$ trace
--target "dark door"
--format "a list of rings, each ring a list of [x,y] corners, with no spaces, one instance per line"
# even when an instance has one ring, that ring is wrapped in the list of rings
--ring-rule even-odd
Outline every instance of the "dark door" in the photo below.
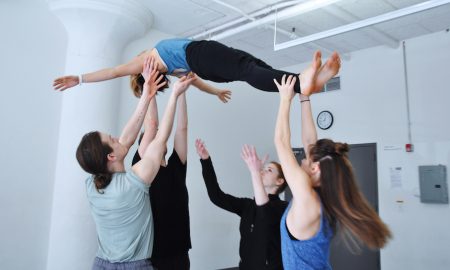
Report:
[[[349,157],[352,163],[360,189],[374,209],[378,212],[378,195],[377,174],[376,145],[374,142],[369,144],[360,144],[350,145]],[[347,247],[340,236],[336,235],[331,243],[330,252],[330,261],[334,270],[354,270],[358,269],[371,270],[380,270],[380,255],[379,251],[372,251],[364,247],[361,250],[358,254],[353,254]],[[294,148],[293,152],[300,163],[304,156],[304,152],[302,148]],[[290,190],[286,190],[286,200],[289,201],[292,197]]]

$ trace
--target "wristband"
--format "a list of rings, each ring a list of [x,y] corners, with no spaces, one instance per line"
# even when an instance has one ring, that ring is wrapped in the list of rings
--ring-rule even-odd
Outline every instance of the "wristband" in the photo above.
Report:
[[[82,75],[80,75],[82,74],[78,75],[79,82],[78,86],[79,84],[81,86],[83,82],[82,79]]]

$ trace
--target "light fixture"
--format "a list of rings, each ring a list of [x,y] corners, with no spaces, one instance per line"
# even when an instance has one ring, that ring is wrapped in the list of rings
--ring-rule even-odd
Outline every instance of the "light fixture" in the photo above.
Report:
[[[337,2],[342,0],[309,0],[311,1],[304,2],[285,9],[277,13],[266,16],[245,24],[212,36],[207,39],[214,40],[220,40],[230,36],[235,35],[242,32],[265,24],[271,23],[276,19],[286,19],[315,10],[319,9]]]
[[[276,51],[299,45],[329,37],[333,36],[354,30],[372,25],[404,16],[423,11],[436,7],[450,3],[450,0],[432,0],[418,4],[405,8],[387,13],[367,19],[359,21],[342,26],[332,29],[310,35],[289,41],[277,44],[274,43],[274,50]]]

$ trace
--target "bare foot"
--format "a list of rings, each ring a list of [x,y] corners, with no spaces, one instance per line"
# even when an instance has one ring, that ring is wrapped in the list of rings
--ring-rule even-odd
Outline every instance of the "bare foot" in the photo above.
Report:
[[[320,86],[320,88],[316,90],[319,91],[323,86],[326,83],[333,77],[337,74],[340,68],[340,58],[337,52],[333,52],[333,53],[326,62],[320,69],[317,78],[316,85]]]
[[[300,83],[301,93],[308,96],[317,91],[323,87],[323,83],[320,87],[317,84],[319,72],[321,69],[321,53],[320,51],[316,51],[313,57],[313,60],[309,67],[302,71],[300,75],[299,76]]]

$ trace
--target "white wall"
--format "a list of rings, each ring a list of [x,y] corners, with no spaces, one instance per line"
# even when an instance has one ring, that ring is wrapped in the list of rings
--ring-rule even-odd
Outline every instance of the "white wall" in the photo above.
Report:
[[[58,140],[59,113],[61,96],[52,90],[51,84],[54,77],[62,73],[64,66],[67,41],[63,27],[48,10],[44,0],[33,1],[0,1],[0,31],[1,35],[0,50],[1,63],[0,68],[1,85],[0,98],[0,147],[2,151],[0,158],[2,175],[0,179],[0,269],[12,269],[16,270],[29,269],[46,269],[46,264],[55,166],[56,144]]]

